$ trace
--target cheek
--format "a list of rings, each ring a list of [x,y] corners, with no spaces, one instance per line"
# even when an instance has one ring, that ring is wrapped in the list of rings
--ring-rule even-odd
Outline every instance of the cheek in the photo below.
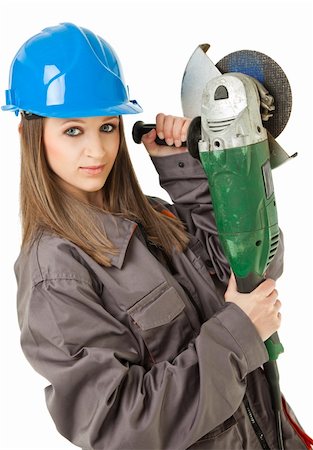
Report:
[[[49,164],[52,168],[56,165],[63,162],[67,160],[70,153],[68,150],[66,143],[63,138],[58,129],[58,124],[50,123],[48,118],[48,123],[45,125],[43,138],[46,158]]]
[[[57,146],[47,130],[45,130],[44,139],[44,145],[45,153],[47,161],[52,168],[56,160],[60,159],[60,153]]]
[[[45,146],[45,151],[48,162],[50,163],[54,161],[56,161],[60,159],[62,155],[61,154],[57,147],[58,146],[51,145]]]
[[[45,152],[47,161],[47,162],[49,166],[52,170],[54,172],[58,175],[60,175],[60,170],[62,173],[62,167],[66,167],[65,162],[66,160],[63,155],[56,146],[50,145],[46,148]]]
[[[112,168],[114,164],[116,159],[119,152],[120,143],[119,136],[113,136],[115,137],[109,141],[111,142],[107,142],[103,145],[106,147],[106,154],[107,163],[108,161],[111,168]]]
[[[120,135],[119,132],[115,140],[114,145],[114,160],[115,160],[118,154],[120,146]]]
[[[114,160],[115,161],[118,155],[119,151],[119,142],[118,142],[115,148],[114,157],[113,156]]]
[[[66,152],[64,148],[61,150],[60,146],[56,145],[48,145],[45,152],[46,156],[47,164],[52,172],[58,177],[58,183],[61,180],[66,183],[71,185],[75,185],[75,181],[77,176],[76,161],[71,157],[70,152]]]
[[[71,158],[71,152],[65,146],[64,148],[64,143],[60,143],[57,139],[44,139],[45,147],[45,153],[47,161],[52,170],[58,169],[63,167],[63,168],[67,167],[70,162]]]

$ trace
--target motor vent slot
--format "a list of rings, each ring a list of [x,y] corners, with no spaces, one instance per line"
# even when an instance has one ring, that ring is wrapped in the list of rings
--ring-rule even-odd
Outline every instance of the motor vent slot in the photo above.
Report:
[[[273,236],[272,235],[271,241],[269,253],[267,266],[270,264],[274,257],[276,253],[279,243],[279,233]]]
[[[211,132],[220,132],[224,130],[231,125],[235,118],[231,118],[231,119],[220,121],[207,121],[208,126]]]

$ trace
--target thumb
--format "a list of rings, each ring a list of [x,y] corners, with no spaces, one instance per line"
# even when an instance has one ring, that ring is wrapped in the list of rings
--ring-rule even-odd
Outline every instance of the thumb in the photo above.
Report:
[[[230,299],[234,297],[235,296],[233,295],[238,293],[237,289],[237,285],[234,273],[231,270],[231,274],[229,280],[228,286],[224,296],[226,301],[229,301]]]
[[[152,129],[150,132],[143,135],[141,140],[145,147],[148,152],[149,153],[153,153],[158,151],[158,146],[155,141],[157,135],[155,129]]]

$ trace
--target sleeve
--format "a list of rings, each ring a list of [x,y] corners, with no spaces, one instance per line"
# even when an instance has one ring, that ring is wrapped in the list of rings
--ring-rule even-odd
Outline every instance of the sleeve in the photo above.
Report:
[[[105,310],[91,285],[71,279],[59,280],[39,283],[33,290],[31,299],[22,323],[21,343],[24,353],[34,369],[51,382],[45,389],[47,406],[59,432],[73,443],[85,449],[123,449],[134,450],[155,449],[177,449],[187,448],[208,432],[231,416],[239,407],[246,389],[245,376],[268,360],[267,352],[252,323],[236,305],[230,304],[202,325],[199,336],[171,362],[163,361],[146,370],[140,363],[140,345],[129,328],[120,323]]]
[[[213,270],[217,275],[220,280],[226,284],[230,273],[227,261],[218,238],[210,191],[207,178],[199,161],[191,157],[188,152],[177,155],[173,155],[162,157],[151,157],[153,163],[159,175],[160,184],[168,193],[173,202],[173,205],[166,204],[167,208],[182,220],[186,226],[189,233],[200,241],[202,245],[202,249],[201,256],[209,270]]]
[[[213,267],[213,270],[221,281],[226,284],[230,273],[228,264],[218,237],[211,196],[209,189],[208,181],[204,171],[199,161],[186,152],[186,153],[161,157],[150,157],[159,175],[160,184],[168,193],[173,202],[172,206],[164,201],[165,206],[181,219],[186,226],[189,233],[197,238],[202,243],[202,252],[201,256],[205,262],[209,270]],[[283,240],[281,232],[280,237],[280,243],[276,254],[267,271],[267,276],[276,279],[282,274],[283,268]]]

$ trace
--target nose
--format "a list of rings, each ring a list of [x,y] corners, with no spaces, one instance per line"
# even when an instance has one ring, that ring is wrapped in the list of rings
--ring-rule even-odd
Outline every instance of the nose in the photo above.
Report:
[[[86,155],[91,158],[98,159],[102,159],[106,152],[105,147],[105,146],[100,134],[98,133],[91,133],[86,136],[85,151]]]

